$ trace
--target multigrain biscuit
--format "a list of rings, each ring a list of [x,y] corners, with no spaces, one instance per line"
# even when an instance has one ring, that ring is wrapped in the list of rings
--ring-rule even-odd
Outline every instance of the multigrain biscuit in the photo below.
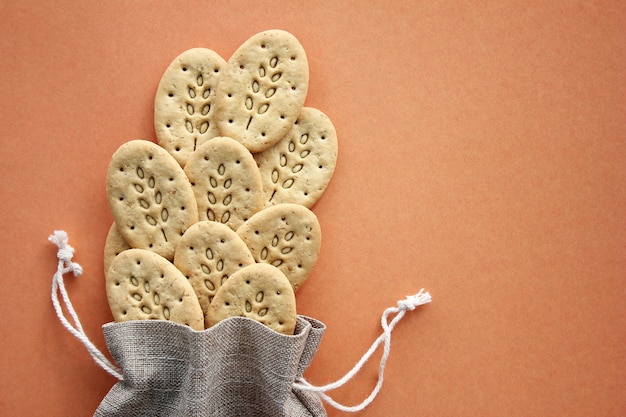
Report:
[[[192,188],[181,167],[169,153],[155,143],[143,140],[132,140],[121,145],[112,157],[107,174],[107,196],[112,215],[123,238],[133,248],[149,249],[170,260],[173,259],[175,248],[183,233],[198,220],[197,207]]]
[[[290,335],[294,333],[296,321],[296,302],[294,292],[288,280],[280,270],[267,264],[252,264],[234,273],[220,288],[216,294],[209,308],[204,325],[208,328],[229,317],[247,317],[258,321],[270,328],[280,333]]]
[[[322,112],[313,108],[305,107],[287,135],[271,148],[254,155],[261,174],[266,206],[282,203],[296,203],[311,208],[319,199],[327,187],[333,175],[337,160],[338,148],[336,131],[330,119]]]
[[[142,320],[168,320],[189,326],[194,330],[204,330],[204,317],[198,300],[189,282],[170,262],[153,252],[141,249],[129,249],[119,254],[113,261],[106,274],[106,289],[108,301],[115,321]]]
[[[296,292],[311,273],[318,257],[321,245],[321,231],[319,223],[314,213],[305,207],[298,204],[284,203],[263,209],[253,216],[238,229],[237,233],[246,244],[257,262],[270,264],[280,269],[290,281]]]
[[[188,161],[184,171],[192,185],[198,208],[199,219],[220,222],[235,230],[247,219],[263,207],[263,194],[259,170],[250,152],[240,143],[230,138],[224,137],[217,137],[200,146]]]
[[[110,227],[105,241],[104,252],[104,271],[106,272],[114,258],[120,253],[126,250],[131,248],[125,240],[117,228],[116,224],[114,222]]]
[[[214,107],[215,91],[223,69],[226,65],[226,61],[215,52],[205,48],[194,48],[186,51],[176,57],[163,74],[157,89],[154,104],[154,123],[156,135],[159,144],[171,153],[181,166],[185,165],[190,155],[203,143],[219,134],[214,118],[215,112]]]
[[[222,74],[215,98],[217,124],[221,135],[231,137],[242,143],[253,153],[267,149],[281,139],[289,130],[301,111],[308,91],[309,70],[306,54],[301,44],[292,34],[281,30],[269,30],[255,35],[242,44],[230,58]]]
[[[253,257],[246,245],[235,232],[223,224],[211,221],[201,221],[190,227],[185,233],[178,244],[174,259],[174,264],[190,282],[199,300],[205,315],[216,292],[230,275],[244,267],[255,262]]]

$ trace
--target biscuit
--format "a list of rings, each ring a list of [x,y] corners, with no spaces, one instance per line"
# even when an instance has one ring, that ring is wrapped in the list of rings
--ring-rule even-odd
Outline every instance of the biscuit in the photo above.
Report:
[[[297,118],[303,106],[308,90],[309,71],[306,54],[301,44],[292,34],[281,30],[269,30],[255,35],[242,44],[230,58],[222,74],[217,89],[215,100],[217,125],[221,135],[231,137],[242,143],[254,154],[268,148],[280,140],[289,130]]]
[[[222,71],[227,62],[215,52],[205,48],[193,48],[182,53],[174,59],[162,76],[157,89],[154,102],[154,123],[156,136],[159,144],[171,153],[181,166],[185,165],[190,155],[203,143],[219,134],[214,118],[214,102],[216,88]]]
[[[106,274],[106,289],[109,305],[115,321],[142,320],[168,320],[188,326],[196,330],[204,330],[204,317],[198,300],[190,284],[185,278],[170,262],[153,252],[141,249],[129,249],[119,254],[113,261]]]
[[[114,222],[109,229],[105,242],[104,251],[104,271],[106,272],[114,258],[120,253],[126,250],[131,248],[120,233],[117,228],[116,224]]]
[[[186,231],[178,244],[174,259],[174,264],[189,281],[197,296],[205,315],[216,292],[230,275],[242,268],[255,262],[248,248],[236,233],[228,227],[220,223],[209,221],[203,221],[195,224]]]
[[[192,188],[181,167],[168,152],[156,144],[145,140],[132,140],[121,145],[111,158],[107,176],[107,196],[112,215],[120,233],[128,244],[134,248],[149,249],[170,260],[173,259],[175,248],[183,233],[198,220],[197,207]]]
[[[198,208],[199,219],[215,221],[228,225],[231,229],[235,230],[247,219],[263,207],[263,195],[260,172],[250,152],[240,143],[230,138],[224,137],[217,137],[200,146],[190,159],[185,167],[184,171],[192,185]]]
[[[281,203],[296,203],[311,208],[319,199],[327,187],[334,173],[338,152],[338,148],[336,131],[330,119],[322,112],[313,108],[305,107],[287,135],[271,148],[254,155],[261,174],[266,205],[273,205]]]
[[[255,214],[238,229],[237,233],[246,244],[257,262],[270,264],[280,269],[290,281],[296,292],[311,273],[318,257],[321,245],[321,231],[319,223],[314,213],[300,204],[282,203],[262,210]]]
[[[296,321],[296,302],[294,292],[287,278],[276,268],[266,264],[252,264],[234,273],[218,290],[209,309],[204,325],[208,328],[229,317],[247,317],[258,321],[268,327],[280,333],[290,335],[294,333]]]

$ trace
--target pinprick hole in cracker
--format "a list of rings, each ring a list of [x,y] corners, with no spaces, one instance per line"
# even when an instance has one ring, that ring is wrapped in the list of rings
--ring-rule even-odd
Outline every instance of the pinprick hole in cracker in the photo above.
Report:
[[[174,95],[174,94],[170,92],[168,95],[169,97],[173,97]]]
[[[182,67],[182,71],[187,71],[187,67]]]

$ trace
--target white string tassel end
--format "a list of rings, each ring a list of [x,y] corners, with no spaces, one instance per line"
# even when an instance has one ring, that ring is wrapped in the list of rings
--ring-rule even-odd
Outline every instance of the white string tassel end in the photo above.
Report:
[[[389,307],[383,313],[381,319],[381,325],[384,331],[371,346],[352,369],[348,373],[338,380],[332,383],[322,386],[315,386],[311,384],[303,378],[301,378],[293,384],[293,388],[316,393],[321,399],[337,409],[346,412],[357,412],[362,410],[370,404],[375,398],[382,387],[385,365],[390,353],[391,341],[391,333],[396,324],[400,321],[407,311],[412,311],[417,307],[431,302],[431,298],[430,294],[422,289],[416,294],[408,296],[403,300],[399,300],[396,307]],[[378,375],[378,380],[376,385],[368,397],[359,404],[354,406],[346,406],[335,401],[325,393],[342,386],[354,377],[362,368],[382,343],[383,345],[383,353],[380,361]],[[388,316],[395,314],[391,322],[388,322]]]

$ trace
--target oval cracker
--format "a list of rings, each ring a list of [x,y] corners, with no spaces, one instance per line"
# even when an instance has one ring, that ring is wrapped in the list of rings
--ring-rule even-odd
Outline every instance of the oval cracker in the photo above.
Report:
[[[181,167],[167,151],[154,143],[143,140],[132,140],[121,145],[111,158],[107,176],[107,196],[112,215],[123,238],[133,248],[149,249],[170,260],[173,259],[175,248],[183,233],[198,220],[197,207],[192,188]]]
[[[261,175],[266,206],[282,203],[296,203],[311,208],[319,199],[328,185],[334,173],[338,152],[337,135],[331,120],[322,112],[313,108],[305,107],[287,135],[271,148],[254,155]]]
[[[115,223],[110,226],[105,242],[104,249],[104,271],[106,272],[115,257],[122,252],[126,250],[131,248],[125,240],[119,231]]]
[[[180,272],[170,262],[153,252],[141,249],[129,249],[119,254],[112,262],[106,274],[106,289],[108,301],[115,321],[142,320],[167,320],[190,326],[193,330],[204,330],[204,319],[201,307],[191,285]]]
[[[296,304],[295,295],[288,279],[276,268],[266,264],[252,264],[238,271],[229,278],[217,292],[207,314],[205,325],[208,328],[229,317],[247,317],[258,321],[268,327],[282,334],[293,335],[296,323]]]
[[[238,229],[237,233],[246,244],[257,262],[265,263],[275,266],[284,273],[291,283],[296,292],[309,276],[317,260],[321,245],[321,229],[316,216],[312,211],[299,204],[283,203],[262,210],[255,214]]]
[[[219,135],[217,125],[214,120],[214,109],[215,91],[223,69],[226,65],[226,61],[214,51],[204,48],[192,48],[182,53],[174,59],[163,74],[158,86],[154,103],[154,123],[156,136],[159,144],[169,152],[183,167],[195,149],[208,140]]]
[[[200,146],[190,159],[185,167],[184,171],[192,185],[197,204],[200,220],[210,220],[225,224],[235,230],[246,220],[263,207],[263,196],[261,178],[257,165],[249,151],[240,143],[230,138],[224,137],[217,137]]]
[[[218,85],[215,101],[218,128],[221,135],[231,137],[245,145],[252,152],[259,152],[270,147],[281,139],[288,131],[298,116],[303,106],[308,90],[309,72],[306,54],[302,46],[296,38],[288,32],[280,30],[270,30],[256,34],[241,45],[229,60]]]
[[[255,262],[253,257],[246,245],[236,233],[225,225],[210,221],[202,221],[195,224],[186,231],[178,244],[174,259],[174,264],[189,281],[197,296],[205,315],[214,296],[224,282],[234,273],[242,268]]]

